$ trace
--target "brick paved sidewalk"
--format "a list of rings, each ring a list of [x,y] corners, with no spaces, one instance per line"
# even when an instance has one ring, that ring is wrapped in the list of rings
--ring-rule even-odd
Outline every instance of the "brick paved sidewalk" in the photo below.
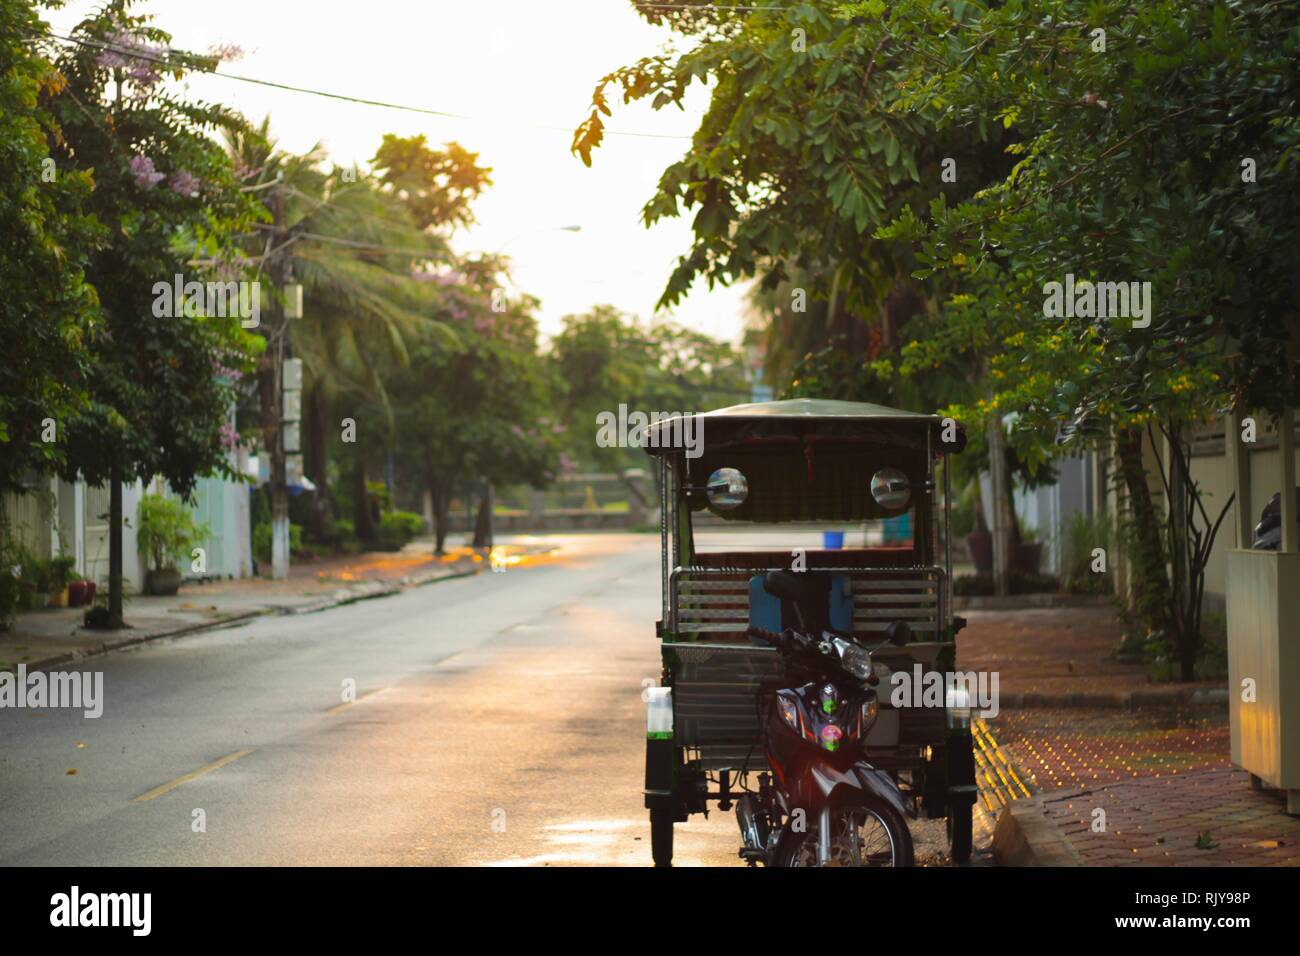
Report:
[[[1221,710],[1208,708],[1142,711],[1075,709],[1032,709],[1004,712],[991,723],[997,738],[1033,792],[1094,787],[1147,776],[1164,777],[1207,769],[1229,768],[1229,730],[1226,707]]]
[[[1206,697],[1227,697],[1225,680],[1190,683],[1151,683],[1146,663],[1120,663],[1111,656],[1122,635],[1115,610],[1107,604],[1094,606],[964,611],[969,624],[957,637],[957,664],[962,671],[997,672],[1002,706],[1009,708],[1071,706],[1138,707],[1166,703],[1195,702]]]
[[[1278,792],[1251,790],[1246,772],[1226,767],[1171,775],[1151,776],[1119,781],[1088,789],[1045,795],[1041,802],[1046,815],[1086,866],[1300,866],[1300,818],[1285,815],[1282,797]],[[1097,810],[1104,811],[1104,831],[1094,829],[1101,818]]]

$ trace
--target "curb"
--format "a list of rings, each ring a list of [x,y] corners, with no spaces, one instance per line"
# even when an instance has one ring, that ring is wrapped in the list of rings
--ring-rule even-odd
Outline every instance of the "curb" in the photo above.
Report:
[[[1055,608],[1070,608],[1107,607],[1113,605],[1110,596],[1104,595],[1058,593],[1048,592],[1005,596],[985,595],[954,595],[953,606],[955,610],[1017,610]]]
[[[104,655],[117,650],[161,639],[181,636],[204,631],[213,630],[232,625],[267,614],[266,610],[255,610],[233,614],[227,617],[188,625],[163,632],[153,632],[136,636],[125,636],[116,640],[107,640],[98,646],[73,651],[29,662],[22,662],[27,672],[41,671],[55,666]]]
[[[443,574],[431,574],[418,578],[404,579],[398,584],[332,597],[310,604],[293,607],[268,606],[261,609],[236,613],[219,619],[187,625],[171,630],[149,633],[137,636],[125,636],[117,640],[107,640],[98,646],[73,651],[23,663],[28,673],[103,655],[132,646],[231,626],[254,618],[271,615],[287,616],[314,613],[367,600],[393,595],[409,588],[419,587],[440,581],[477,575],[483,570],[476,566],[466,570]]]
[[[1053,694],[1029,692],[1001,694],[998,701],[1000,709],[1061,708],[1139,709],[1186,707],[1226,707],[1229,697],[1227,687],[1211,688],[1187,688],[1172,690],[1130,691],[1126,692]]]
[[[1057,827],[1047,816],[1041,798],[1033,798],[1014,802],[1004,807],[996,823],[992,845],[993,860],[1000,866],[1021,867],[1080,867],[1084,865],[1081,858]]]

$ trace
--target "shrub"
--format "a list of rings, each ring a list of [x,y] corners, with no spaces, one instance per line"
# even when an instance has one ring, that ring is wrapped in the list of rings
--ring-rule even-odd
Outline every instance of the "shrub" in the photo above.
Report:
[[[194,545],[208,534],[207,528],[195,523],[191,511],[179,501],[160,495],[146,495],[140,500],[137,537],[139,547],[147,554],[152,571],[176,567],[178,559],[187,558]]]
[[[307,535],[308,542],[318,544],[335,551],[354,552],[358,549],[358,543],[352,522],[345,519],[332,518],[327,516],[321,524],[321,532],[317,540]]]
[[[421,516],[412,512],[390,511],[382,515],[376,531],[379,550],[398,551],[423,530],[423,520]]]
[[[43,592],[49,594],[59,594],[66,588],[75,575],[75,557],[64,555],[52,558],[45,563],[44,584]]]
[[[252,547],[254,556],[260,564],[268,564],[272,561],[271,548],[271,536],[272,529],[270,523],[262,523],[254,527],[252,538]],[[291,557],[303,555],[302,526],[290,523],[290,553]]]
[[[21,578],[13,573],[13,569],[20,565],[19,548],[14,545],[5,530],[0,527],[0,631],[8,629],[14,614],[19,609],[22,598],[22,585]]]
[[[1113,535],[1111,523],[1105,515],[1088,516],[1081,512],[1075,511],[1066,524],[1061,560],[1063,585],[1066,590],[1075,593],[1109,593],[1112,589],[1112,578],[1107,565],[1107,573],[1099,573],[1092,570],[1094,549],[1100,548],[1104,550],[1109,561],[1113,555]]]

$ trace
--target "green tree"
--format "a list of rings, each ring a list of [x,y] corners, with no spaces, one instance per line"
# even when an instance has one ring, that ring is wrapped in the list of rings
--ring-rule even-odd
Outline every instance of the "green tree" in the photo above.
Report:
[[[318,540],[335,515],[329,482],[329,449],[337,447],[341,419],[351,417],[363,434],[347,456],[356,530],[365,541],[374,537],[370,511],[365,506],[368,466],[392,441],[394,423],[386,379],[409,361],[409,347],[427,333],[455,339],[449,325],[437,319],[438,286],[425,281],[429,265],[452,257],[444,237],[416,223],[409,203],[380,180],[354,168],[326,168],[324,152],[318,146],[299,156],[278,149],[267,118],[255,130],[232,129],[226,143],[246,188],[262,198],[268,220],[279,220],[280,251],[275,266],[303,285],[306,318],[290,323],[284,333],[289,350],[304,360],[305,369],[306,473],[316,486],[309,530]],[[271,448],[278,425],[272,362],[262,362],[260,388],[264,443]],[[246,254],[265,253],[269,222]],[[363,414],[362,407],[376,406],[377,415]]]
[[[433,502],[437,554],[443,551],[447,533],[448,507],[452,490],[482,482],[487,490],[480,503],[474,546],[491,545],[490,510],[492,485],[526,483],[539,488],[555,477],[564,430],[554,419],[554,381],[539,352],[533,299],[525,297],[508,303],[505,310],[493,310],[493,277],[479,274],[457,284],[446,308],[459,336],[456,344],[429,339],[415,348],[411,365],[394,379],[399,440],[413,458]]]
[[[645,323],[603,304],[584,314],[565,316],[562,330],[552,339],[550,359],[562,384],[559,411],[568,432],[568,450],[581,461],[605,468],[643,467],[646,461],[640,449],[599,448],[595,443],[597,414],[617,411],[620,405],[644,412],[698,412],[747,401],[748,393],[741,356],[730,345],[666,320]]]
[[[1295,404],[1298,315],[1290,277],[1297,273],[1296,72],[1300,3],[1247,1],[1190,7],[1176,2],[1098,4],[1058,0],[1043,4],[965,5],[966,16],[940,24],[918,4],[891,8],[889,27],[894,43],[913,52],[910,74],[902,79],[909,105],[923,110],[943,106],[941,125],[982,132],[989,116],[1011,131],[1017,164],[1004,179],[963,204],[931,203],[924,225],[909,210],[878,236],[920,245],[924,269],[956,279],[961,291],[944,309],[949,340],[919,345],[915,358],[934,358],[978,330],[997,349],[988,366],[997,408],[1018,413],[1017,443],[1031,454],[1045,455],[1045,439],[1068,444],[1113,437],[1133,521],[1137,609],[1150,639],[1165,645],[1184,679],[1191,679],[1200,643],[1200,613],[1205,564],[1229,502],[1206,502],[1191,476],[1185,430],[1230,405],[1273,411]],[[1145,323],[1087,313],[1044,315],[1047,284],[1070,274],[1081,280],[1150,282]],[[1149,489],[1141,450],[1167,443],[1170,450],[1161,473],[1167,504],[1163,516]],[[867,4],[844,9],[845,16],[863,16]]]
[[[231,473],[222,433],[235,395],[228,370],[247,368],[256,347],[236,316],[223,318],[159,309],[158,284],[170,285],[177,274],[193,280],[203,275],[195,261],[213,258],[251,224],[254,210],[235,180],[229,163],[210,133],[237,120],[222,108],[179,98],[160,85],[164,74],[179,78],[194,67],[211,68],[217,60],[171,51],[168,35],[128,11],[129,3],[118,0],[74,27],[71,42],[55,59],[59,77],[41,100],[58,124],[49,146],[58,168],[93,178],[94,187],[83,207],[103,226],[105,238],[86,263],[85,276],[98,292],[98,318],[86,343],[93,358],[81,382],[89,400],[69,417],[65,475],[110,485],[110,625],[122,623],[121,482],[161,475],[181,496],[188,496],[200,475]]]
[[[386,133],[371,163],[383,188],[398,198],[409,210],[418,228],[444,233],[473,224],[472,202],[492,183],[490,168],[478,166],[478,155],[453,142],[447,143],[443,149],[431,149],[423,135],[405,138]]]
[[[83,385],[89,356],[85,344],[96,316],[94,292],[83,277],[92,244],[98,240],[100,230],[80,208],[91,188],[91,175],[73,168],[59,168],[46,142],[58,134],[52,116],[38,104],[39,96],[56,88],[60,79],[32,41],[46,29],[26,0],[0,0],[0,119],[0,289],[0,341],[4,342],[5,360],[0,366],[0,493],[22,491],[28,474],[53,470],[66,460],[67,426],[72,413],[86,401]],[[6,533],[0,513],[0,538]],[[54,440],[46,441],[53,424]]]

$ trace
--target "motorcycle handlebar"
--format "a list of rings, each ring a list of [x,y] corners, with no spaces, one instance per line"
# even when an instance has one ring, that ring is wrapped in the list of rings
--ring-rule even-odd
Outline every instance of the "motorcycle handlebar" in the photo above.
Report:
[[[747,636],[772,646],[784,654],[788,655],[798,652],[803,656],[824,657],[818,642],[812,635],[804,634],[790,628],[779,633],[756,626],[750,625],[746,630]],[[878,679],[873,672],[865,681],[873,686],[878,683]],[[836,655],[831,656],[838,663]]]
[[[816,642],[809,635],[805,635],[789,628],[779,633],[751,625],[746,630],[747,635],[753,638],[769,644],[779,649],[788,649],[794,647],[805,649],[813,648]]]

